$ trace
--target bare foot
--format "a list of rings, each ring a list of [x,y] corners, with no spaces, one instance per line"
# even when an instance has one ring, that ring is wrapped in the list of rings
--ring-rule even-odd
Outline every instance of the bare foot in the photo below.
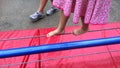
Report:
[[[47,36],[48,37],[52,37],[53,36],[64,32],[62,29],[62,31],[55,29],[57,30],[54,30],[48,33]]]
[[[77,36],[78,35],[85,33],[89,30],[87,29],[75,29],[73,32],[73,34]]]

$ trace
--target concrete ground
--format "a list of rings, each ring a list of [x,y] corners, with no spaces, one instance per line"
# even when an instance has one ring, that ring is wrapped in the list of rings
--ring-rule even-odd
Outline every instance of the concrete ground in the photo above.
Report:
[[[0,0],[0,31],[16,30],[30,29],[41,28],[52,27],[56,27],[58,23],[59,17],[59,13],[61,12],[58,12],[55,14],[51,16],[47,16],[43,19],[37,22],[33,23],[29,20],[29,15],[35,12],[37,9],[39,5],[39,0]],[[112,3],[111,9],[110,13],[109,22],[115,22],[120,21],[120,0],[113,0]],[[46,5],[45,11],[50,8],[50,2],[48,2],[47,7]],[[69,22],[67,25],[74,25],[70,22],[72,21],[72,17],[71,19],[70,17]]]

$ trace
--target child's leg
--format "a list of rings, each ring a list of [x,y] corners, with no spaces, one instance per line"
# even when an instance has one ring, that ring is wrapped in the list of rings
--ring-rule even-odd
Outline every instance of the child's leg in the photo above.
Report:
[[[81,17],[82,23],[82,27],[78,29],[75,29],[73,32],[74,35],[79,35],[87,32],[89,28],[89,24],[85,24],[84,21],[84,17]]]
[[[40,0],[40,4],[38,9],[38,13],[39,12],[43,13],[43,11],[48,1],[49,0]]]
[[[48,1],[49,0],[40,0],[40,4],[38,9],[38,13],[39,12],[43,13],[43,11]],[[51,4],[53,1],[54,0],[51,0]]]
[[[29,16],[32,21],[35,22],[45,17],[44,10],[45,7],[48,1],[49,0],[40,0],[40,4],[38,9],[37,12],[36,12]],[[55,13],[57,9],[51,7],[49,10],[47,10],[46,14],[49,15],[51,15]],[[51,0],[51,4],[53,1],[54,0]]]
[[[89,24],[85,24],[84,21],[84,17],[81,17],[82,23],[82,29],[86,31],[88,31],[89,27]]]
[[[59,23],[57,28],[54,30],[48,33],[47,36],[48,37],[54,36],[54,35],[62,33],[64,30],[69,17],[66,17],[63,12],[62,10]]]

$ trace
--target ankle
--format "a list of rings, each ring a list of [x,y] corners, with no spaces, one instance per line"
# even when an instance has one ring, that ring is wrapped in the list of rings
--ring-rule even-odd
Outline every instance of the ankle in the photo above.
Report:
[[[88,30],[90,28],[88,26],[84,27],[83,25],[82,29],[84,30]]]
[[[40,14],[43,14],[43,11],[36,11]]]
[[[90,28],[82,28],[82,30],[86,31],[87,30]]]
[[[57,27],[56,31],[59,32],[63,32],[65,30],[63,29],[58,29]]]

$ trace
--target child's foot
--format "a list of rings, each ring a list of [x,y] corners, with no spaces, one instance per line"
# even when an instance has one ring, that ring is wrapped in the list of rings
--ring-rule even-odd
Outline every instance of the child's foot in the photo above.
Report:
[[[30,19],[34,22],[35,22],[43,18],[44,18],[45,15],[43,13],[35,12],[34,14],[30,15]]]
[[[46,15],[49,16],[54,14],[58,9],[54,7],[51,7],[50,9],[46,11]]]
[[[87,29],[75,29],[73,32],[73,34],[77,36],[78,35],[85,33],[89,30]]]
[[[57,30],[54,30],[48,33],[47,36],[47,37],[51,37],[55,35],[63,33],[65,31],[61,31],[56,29]]]

